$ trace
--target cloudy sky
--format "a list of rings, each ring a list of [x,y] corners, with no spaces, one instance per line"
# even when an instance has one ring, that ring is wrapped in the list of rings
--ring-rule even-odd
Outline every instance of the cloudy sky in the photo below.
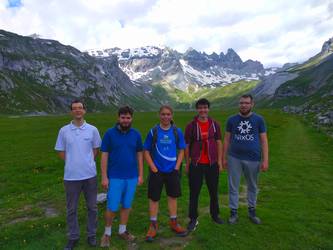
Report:
[[[333,0],[231,0],[85,0],[0,0],[0,28],[9,31],[24,35],[36,33],[42,37],[58,40],[63,43],[71,45],[81,50],[112,47],[131,48],[148,45],[165,45],[183,52],[190,47],[207,53],[218,52],[226,52],[228,48],[233,48],[244,60],[249,59],[259,60],[266,66],[280,65],[287,62],[301,62],[319,52],[324,41],[333,36]]]

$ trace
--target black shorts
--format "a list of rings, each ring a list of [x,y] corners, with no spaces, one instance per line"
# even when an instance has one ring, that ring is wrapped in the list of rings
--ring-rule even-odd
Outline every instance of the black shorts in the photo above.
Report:
[[[180,182],[179,171],[175,170],[169,173],[163,173],[159,171],[157,173],[153,173],[151,170],[149,174],[148,185],[148,198],[154,201],[159,201],[160,199],[163,186],[165,183],[166,193],[169,197],[176,198],[181,196],[181,187]]]

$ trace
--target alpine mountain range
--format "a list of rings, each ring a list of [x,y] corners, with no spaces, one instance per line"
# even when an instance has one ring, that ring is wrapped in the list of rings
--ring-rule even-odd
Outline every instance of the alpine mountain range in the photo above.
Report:
[[[333,38],[323,43],[322,50],[304,63],[288,63],[280,68],[264,68],[261,62],[250,59],[245,61],[230,47],[226,52],[208,54],[189,48],[185,53],[181,53],[168,47],[150,46],[133,49],[123,49],[117,48],[88,50],[82,52],[71,46],[64,45],[54,40],[42,39],[37,36],[23,36],[0,29],[0,91],[1,113],[39,114],[67,112],[70,101],[75,98],[83,98],[91,111],[113,110],[118,106],[127,104],[133,106],[137,110],[156,110],[159,105],[168,103],[179,109],[191,109],[196,98],[207,97],[214,103],[213,107],[235,105],[239,95],[248,92],[254,94],[259,105],[306,112],[310,112],[324,106],[327,110],[332,106],[333,86]]]

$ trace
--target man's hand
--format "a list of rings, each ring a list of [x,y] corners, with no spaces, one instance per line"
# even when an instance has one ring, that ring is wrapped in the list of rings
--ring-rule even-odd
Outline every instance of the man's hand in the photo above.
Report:
[[[228,168],[228,163],[227,159],[223,159],[222,163],[223,169],[227,170]]]
[[[104,190],[108,190],[109,182],[108,178],[106,177],[102,177],[102,184],[101,182],[102,187]]]
[[[190,162],[187,162],[185,166],[185,171],[187,175],[189,172]]]
[[[223,170],[223,168],[222,161],[218,161],[219,172],[222,172]]]
[[[139,186],[143,184],[144,180],[143,181],[143,176],[139,176],[138,179],[138,184]]]
[[[266,172],[268,169],[268,164],[269,166],[268,161],[263,161],[260,166],[260,170],[263,172]]]
[[[158,172],[158,168],[157,170],[156,166],[152,167],[151,166],[151,170],[153,173],[157,173]]]

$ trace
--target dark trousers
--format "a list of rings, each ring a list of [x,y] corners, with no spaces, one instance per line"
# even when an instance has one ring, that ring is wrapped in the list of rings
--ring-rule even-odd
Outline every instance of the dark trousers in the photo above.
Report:
[[[212,218],[216,218],[219,214],[218,195],[219,168],[217,164],[209,165],[205,165],[201,164],[195,165],[191,164],[189,171],[189,184],[190,192],[189,215],[189,219],[197,219],[198,215],[198,202],[199,196],[203,181],[203,177],[205,176],[206,185],[207,185],[210,197],[210,213]]]
[[[64,181],[65,190],[66,194],[67,215],[67,219],[68,239],[74,240],[79,238],[80,233],[78,220],[77,209],[79,203],[79,199],[81,191],[83,191],[86,202],[86,206],[88,211],[87,230],[87,235],[88,237],[96,235],[97,225],[97,177],[93,177],[85,180],[73,181]]]

